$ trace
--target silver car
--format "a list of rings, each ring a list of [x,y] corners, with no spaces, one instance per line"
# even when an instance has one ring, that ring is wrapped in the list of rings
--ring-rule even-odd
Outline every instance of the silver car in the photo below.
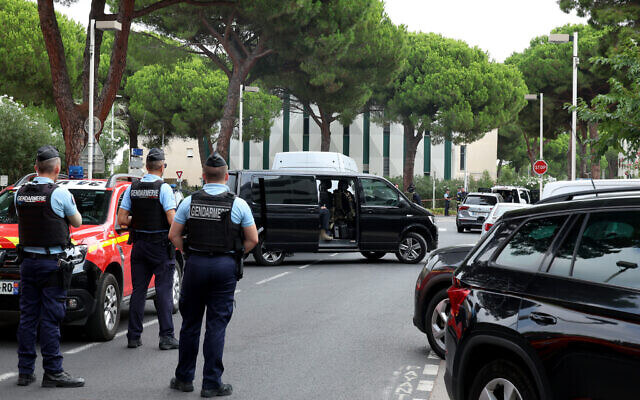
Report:
[[[501,195],[496,193],[469,193],[462,203],[458,206],[458,210],[456,218],[456,223],[458,232],[461,233],[468,229],[482,229],[483,224],[491,211],[496,204],[504,201]]]

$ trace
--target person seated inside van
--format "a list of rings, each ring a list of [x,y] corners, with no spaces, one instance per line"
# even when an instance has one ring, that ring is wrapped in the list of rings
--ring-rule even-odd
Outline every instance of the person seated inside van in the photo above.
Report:
[[[321,229],[320,232],[320,238],[323,240],[332,240],[332,237],[328,234],[330,231],[330,227],[331,211],[333,207],[333,197],[329,190],[332,186],[332,182],[329,180],[321,180],[319,188],[319,202],[320,210],[319,212]]]
[[[353,194],[349,189],[350,181],[346,179],[340,179],[338,183],[338,188],[333,193],[333,199],[334,213],[333,217],[334,223],[334,227],[337,226],[340,233],[340,239],[346,239],[351,237],[350,231],[354,231],[353,226],[356,214],[355,211],[355,199]]]

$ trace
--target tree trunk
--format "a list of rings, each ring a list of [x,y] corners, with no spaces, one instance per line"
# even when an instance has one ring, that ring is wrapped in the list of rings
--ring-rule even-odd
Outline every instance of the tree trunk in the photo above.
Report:
[[[503,165],[503,160],[501,159],[499,159],[498,162],[497,170],[496,179],[500,179],[501,171],[501,169]]]
[[[596,151],[594,151],[595,143],[599,140],[598,123],[592,123],[588,125],[590,141],[591,155],[591,175],[592,179],[600,179],[601,175],[600,158]]]
[[[587,165],[586,161],[587,157],[587,140],[588,130],[584,124],[581,124],[579,129],[580,139],[577,144],[577,149],[579,153],[578,155],[579,159],[579,177],[584,178],[588,178],[587,173]]]
[[[606,179],[613,179],[617,178],[618,172],[618,163],[619,163],[617,154],[612,155],[608,153],[608,155],[605,155],[608,165],[607,170],[607,174]]]
[[[406,144],[405,151],[406,157],[404,161],[403,174],[403,190],[406,191],[411,183],[413,183],[414,175],[415,158],[417,150],[417,148],[423,137],[423,133],[421,132],[416,133],[414,125],[407,121],[403,122],[404,132],[404,139]]]
[[[210,140],[205,145],[205,138],[206,132],[196,132],[196,137],[198,145],[199,154],[201,166],[204,167],[207,157],[207,149],[209,154],[213,153],[212,152],[212,145]]]
[[[331,115],[330,115],[321,108],[320,109],[320,118],[321,122],[320,126],[321,130],[321,152],[327,152],[330,150],[331,134],[330,125],[333,120]]]
[[[138,138],[139,124],[137,120],[130,114],[128,114],[127,121],[129,140],[129,145],[130,149],[133,148],[138,148]]]
[[[233,73],[229,81],[227,93],[227,98],[223,110],[223,115],[221,121],[221,129],[217,140],[216,149],[219,154],[225,159],[228,157],[230,141],[235,127],[236,117],[239,101],[239,93],[242,81],[241,72],[238,68],[234,68]]]
[[[531,172],[533,172],[533,166],[536,160],[535,157],[534,153],[528,138],[524,130],[522,132],[527,149],[527,155],[530,161],[530,165],[528,169]]]

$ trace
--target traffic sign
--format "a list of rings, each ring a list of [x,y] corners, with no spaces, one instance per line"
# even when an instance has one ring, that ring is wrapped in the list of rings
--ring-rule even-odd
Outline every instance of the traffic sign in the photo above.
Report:
[[[547,172],[548,168],[548,165],[546,161],[542,160],[539,160],[534,163],[533,168],[534,172],[539,175],[543,175]]]
[[[0,187],[3,187],[8,185],[8,175],[0,175]]]
[[[94,116],[93,118],[94,124],[94,128],[93,126],[94,131],[94,135],[95,135],[100,132],[101,127],[102,129],[102,124],[101,120],[97,117]],[[87,134],[89,134],[90,125],[90,121],[88,117],[84,123],[84,129]]]
[[[93,173],[105,173],[105,159],[104,154],[98,142],[95,142],[93,149]],[[83,166],[84,171],[88,171],[88,162],[89,150],[86,144],[81,153],[80,160],[80,165]]]
[[[182,170],[178,170],[177,169],[176,174],[179,180],[180,179],[181,179],[183,172]]]

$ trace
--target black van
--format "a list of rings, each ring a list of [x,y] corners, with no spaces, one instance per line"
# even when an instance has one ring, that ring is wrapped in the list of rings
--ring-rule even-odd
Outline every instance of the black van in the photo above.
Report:
[[[272,266],[281,264],[286,255],[295,252],[360,252],[368,259],[379,259],[389,252],[395,252],[400,261],[406,263],[419,263],[429,251],[437,248],[438,230],[431,213],[410,201],[395,186],[385,179],[374,175],[327,172],[242,171],[230,171],[228,185],[230,190],[246,200],[252,210],[260,236],[260,242],[252,254],[259,264]],[[322,182],[334,199],[331,211],[331,232],[334,240],[320,240],[320,224],[319,187]]]

